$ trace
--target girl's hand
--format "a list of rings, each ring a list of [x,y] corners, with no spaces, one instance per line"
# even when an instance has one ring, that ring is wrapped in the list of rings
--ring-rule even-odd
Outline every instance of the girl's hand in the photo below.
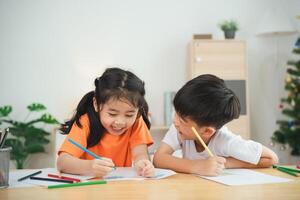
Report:
[[[111,159],[102,157],[102,159],[97,159],[91,160],[91,168],[92,174],[96,176],[97,177],[102,177],[106,175],[113,170],[114,164]]]
[[[194,160],[194,163],[191,170],[191,173],[207,176],[216,176],[222,173],[225,167],[226,159],[222,157],[215,156],[204,160]]]
[[[153,164],[148,160],[146,159],[142,159],[137,161],[134,163],[134,166],[137,171],[138,175],[145,177],[149,177],[147,178],[153,177],[155,176],[155,172]]]

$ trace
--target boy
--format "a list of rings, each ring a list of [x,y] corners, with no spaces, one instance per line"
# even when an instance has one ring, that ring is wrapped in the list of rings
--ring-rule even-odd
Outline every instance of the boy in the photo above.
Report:
[[[270,167],[278,162],[278,158],[274,152],[259,143],[249,140],[245,140],[231,132],[223,125],[230,121],[239,117],[240,111],[240,104],[238,98],[231,90],[227,88],[223,80],[213,75],[201,75],[189,81],[177,92],[173,101],[176,113],[173,120],[173,124],[166,134],[161,145],[155,154],[153,159],[155,167],[172,169],[178,172],[189,173],[210,176],[216,176],[220,174],[224,168],[249,168]],[[200,136],[215,156],[211,157],[194,134],[191,127],[195,127]],[[183,153],[183,158],[180,158],[172,156],[173,152],[181,148]]]

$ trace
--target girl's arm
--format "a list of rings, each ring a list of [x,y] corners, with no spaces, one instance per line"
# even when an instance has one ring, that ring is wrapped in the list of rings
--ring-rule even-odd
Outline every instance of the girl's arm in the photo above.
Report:
[[[143,144],[135,146],[132,150],[132,153],[133,157],[135,163],[136,162],[142,159],[150,160],[148,153],[148,150],[147,145]]]
[[[176,157],[172,155],[174,151],[170,146],[165,143],[162,143],[158,150],[156,152],[154,156],[154,164],[156,167],[170,169],[179,172],[197,174],[202,175],[215,176],[221,173],[224,168],[224,164],[226,161],[224,158],[215,156],[210,158],[201,160],[197,159],[198,160],[192,160],[181,158]]]
[[[112,163],[111,159],[106,158],[102,158],[101,160],[97,159],[91,160],[86,160],[77,158],[67,153],[62,152],[59,156],[57,160],[57,167],[58,171],[68,173],[83,175],[93,175],[99,177],[105,176],[108,173],[113,170],[112,166],[114,166],[113,161]]]
[[[143,144],[135,146],[132,150],[132,153],[134,162],[134,166],[136,169],[139,175],[146,177],[154,177],[155,173],[153,164],[151,162],[148,154],[148,150],[147,145]]]
[[[268,148],[264,146],[263,146],[262,150],[262,154],[258,163],[257,165],[249,163],[230,157],[226,158],[226,161],[225,168],[265,168],[270,167],[278,163],[278,158],[276,154],[271,150]]]

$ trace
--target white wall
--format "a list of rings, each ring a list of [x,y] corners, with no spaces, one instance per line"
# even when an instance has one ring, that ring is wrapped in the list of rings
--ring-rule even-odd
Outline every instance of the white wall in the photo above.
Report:
[[[283,95],[285,67],[274,68],[275,47],[273,38],[256,38],[255,33],[259,21],[268,7],[278,1],[272,0],[233,0],[229,1],[219,0],[187,0],[183,1],[163,0],[142,1],[138,0],[116,1],[92,0],[88,1],[78,0],[0,0],[0,105],[14,105],[14,115],[20,119],[25,117],[25,107],[32,102],[42,102],[47,106],[49,111],[61,121],[68,118],[82,96],[93,88],[93,79],[101,74],[107,66],[122,66],[133,71],[146,82],[147,97],[153,117],[153,124],[163,124],[163,95],[165,91],[176,90],[185,83],[186,75],[187,45],[195,33],[212,33],[215,39],[223,39],[223,35],[217,26],[219,20],[234,18],[239,21],[241,29],[237,34],[238,39],[246,40],[248,44],[248,58],[250,82],[250,97],[252,138],[269,146],[270,137],[276,128],[275,121],[280,115],[277,106],[279,102],[279,97]],[[293,17],[300,14],[300,1],[294,0],[284,0],[282,6],[295,26],[299,26],[299,22]],[[284,64],[290,55],[292,45],[297,35],[279,39],[280,48],[280,64]],[[287,151],[278,153],[285,153],[286,158],[291,161]],[[29,167],[43,166],[42,162]],[[46,155],[42,157],[48,159]]]

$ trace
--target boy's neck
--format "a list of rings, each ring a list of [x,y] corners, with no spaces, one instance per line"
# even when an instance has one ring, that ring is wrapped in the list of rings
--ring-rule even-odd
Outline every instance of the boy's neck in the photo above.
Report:
[[[203,152],[205,149],[199,140],[194,140],[195,146],[197,152]],[[208,146],[208,145],[210,141],[213,136],[209,137],[211,138],[204,138],[202,137],[203,140],[206,145]]]

